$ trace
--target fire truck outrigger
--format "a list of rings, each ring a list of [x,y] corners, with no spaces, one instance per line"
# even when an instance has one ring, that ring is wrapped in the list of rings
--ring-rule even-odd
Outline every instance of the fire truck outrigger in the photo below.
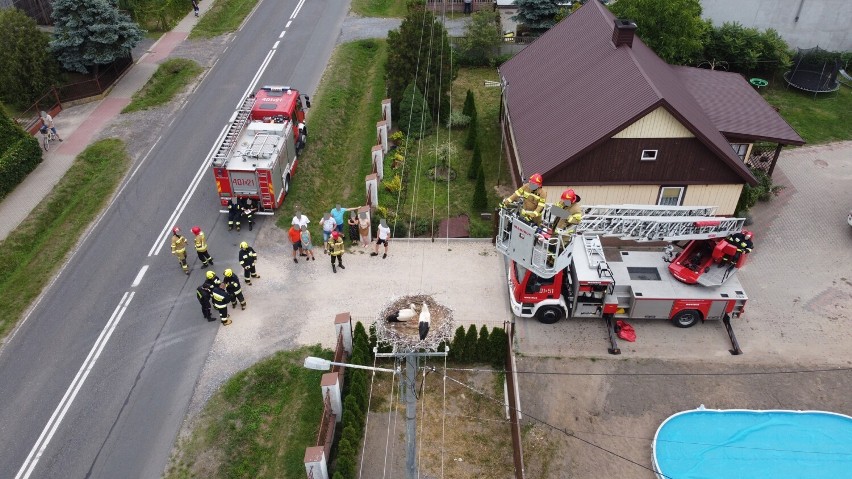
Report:
[[[742,354],[729,320],[743,314],[747,296],[734,273],[746,260],[726,238],[743,230],[744,219],[713,216],[716,207],[628,205],[583,207],[583,219],[570,234],[560,234],[549,227],[566,215],[563,209],[549,204],[545,209],[540,226],[522,218],[517,204],[500,210],[496,248],[511,260],[508,276],[509,295],[513,313],[520,317],[535,317],[542,323],[551,324],[567,317],[598,317],[606,320],[610,341],[609,353],[619,354],[613,327],[614,319],[663,318],[682,328],[690,327],[701,321],[722,320],[732,343],[731,354]],[[677,254],[670,244],[664,252],[622,250],[613,255],[605,255],[599,236],[611,236],[639,242],[688,242]]]
[[[298,162],[298,156],[307,142],[307,129],[305,125],[305,108],[310,108],[310,98],[287,86],[264,86],[255,94],[250,95],[232,117],[225,133],[214,152],[212,160],[212,167],[221,205],[226,206],[233,197],[240,199],[251,198],[257,206],[259,214],[269,214],[282,203],[287,193]]]

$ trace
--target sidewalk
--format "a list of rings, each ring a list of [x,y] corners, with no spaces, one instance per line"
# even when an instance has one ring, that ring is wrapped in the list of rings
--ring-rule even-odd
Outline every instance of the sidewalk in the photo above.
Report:
[[[50,151],[44,153],[42,163],[12,192],[0,202],[0,240],[4,240],[52,190],[71,166],[74,160],[110,122],[119,116],[122,109],[130,103],[132,95],[141,89],[151,77],[161,62],[166,59],[176,46],[185,40],[198,20],[191,12],[171,31],[160,37],[125,73],[116,83],[110,93],[102,100],[68,108],[57,115],[54,122],[64,142],[56,144]],[[199,2],[200,10],[202,14],[210,8],[213,2]]]

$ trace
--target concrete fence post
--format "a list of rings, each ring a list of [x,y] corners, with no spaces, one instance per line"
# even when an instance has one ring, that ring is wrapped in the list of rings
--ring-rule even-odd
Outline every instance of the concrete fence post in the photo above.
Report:
[[[388,126],[386,121],[380,121],[376,123],[377,133],[377,144],[381,145],[383,153],[387,153],[388,149]]]
[[[368,196],[368,203],[374,210],[378,205],[378,178],[377,174],[370,174],[365,177],[365,184]]]
[[[336,314],[334,322],[335,324],[335,338],[343,336],[343,345],[346,352],[351,355],[352,353],[352,339],[353,335],[352,331],[351,316],[349,312],[344,312]]]
[[[342,419],[342,394],[340,386],[340,375],[335,372],[323,374],[321,382],[322,396],[328,398],[330,403],[331,409],[335,416],[335,422],[340,423]]]
[[[392,130],[391,102],[391,99],[384,99],[381,103],[382,119],[386,122],[388,130]]]
[[[306,477],[309,479],[329,479],[329,476],[324,447],[322,446],[307,447],[304,458],[304,462],[306,470]]]
[[[372,147],[371,156],[372,167],[372,172],[376,174],[379,181],[383,180],[383,169],[384,153],[382,149],[381,145],[376,145]]]

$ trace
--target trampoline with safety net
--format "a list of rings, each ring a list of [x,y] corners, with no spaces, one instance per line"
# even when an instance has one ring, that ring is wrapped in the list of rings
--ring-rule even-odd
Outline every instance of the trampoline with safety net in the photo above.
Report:
[[[839,60],[830,58],[825,50],[815,47],[808,49],[799,49],[793,61],[793,68],[783,75],[788,85],[801,90],[817,94],[837,91],[841,85],[837,78],[840,67]]]

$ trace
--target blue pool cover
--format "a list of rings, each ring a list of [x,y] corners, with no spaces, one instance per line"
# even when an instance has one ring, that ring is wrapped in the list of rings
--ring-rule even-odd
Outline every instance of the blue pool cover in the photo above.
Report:
[[[725,478],[772,479],[852,478],[852,416],[820,411],[748,410],[710,410],[701,406],[698,410],[680,412],[666,419],[657,430],[653,445],[653,462],[658,478],[677,479],[714,479]]]

